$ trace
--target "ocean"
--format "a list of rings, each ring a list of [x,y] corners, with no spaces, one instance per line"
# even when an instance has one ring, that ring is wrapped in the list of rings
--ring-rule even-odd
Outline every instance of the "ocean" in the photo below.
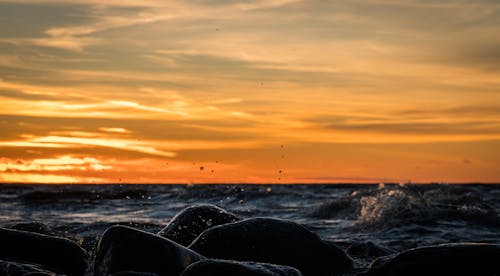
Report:
[[[420,246],[459,242],[483,242],[500,244],[500,185],[452,185],[438,184],[416,185],[411,184],[403,185],[390,184],[382,185],[357,184],[261,185],[133,185],[129,184],[119,185],[0,185],[0,227],[6,227],[23,222],[42,222],[59,235],[76,241],[92,253],[95,243],[106,228],[116,224],[127,225],[155,233],[162,229],[176,213],[188,206],[205,203],[217,205],[243,218],[258,217],[269,217],[289,220],[302,224],[325,239],[335,241],[341,248],[352,251],[357,270],[361,271],[382,252],[397,252]],[[365,248],[360,251],[353,248]]]

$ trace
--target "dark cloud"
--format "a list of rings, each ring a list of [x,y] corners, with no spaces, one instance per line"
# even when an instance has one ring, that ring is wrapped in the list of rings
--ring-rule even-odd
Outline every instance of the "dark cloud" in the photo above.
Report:
[[[10,98],[22,100],[33,101],[59,101],[70,102],[75,103],[76,102],[81,104],[85,102],[86,98],[82,96],[76,95],[58,94],[54,94],[33,93],[29,93],[24,91],[13,89],[8,89],[0,88],[0,97]]]
[[[376,123],[354,124],[328,124],[323,127],[334,130],[355,131],[377,133],[402,134],[421,135],[435,135],[446,134],[450,135],[483,134],[500,134],[500,123],[490,124],[492,123],[477,122],[463,123],[459,122],[441,123],[431,123],[433,122],[417,123],[410,122],[406,123]]]
[[[500,71],[500,40],[495,42],[489,41],[479,41],[469,42],[463,45],[459,45],[458,47],[451,47],[450,51],[442,57],[442,61],[467,67],[477,67],[489,71]],[[489,38],[493,40],[498,38]]]
[[[230,141],[246,139],[255,139],[254,135],[237,131],[229,132],[205,129],[208,127],[220,128],[229,130],[241,127],[253,127],[253,123],[240,120],[227,120],[223,122],[206,120],[202,121],[153,120],[123,118],[125,119],[83,118],[41,117],[28,116],[0,115],[0,120],[2,128],[2,140],[11,140],[18,137],[22,134],[30,134],[38,136],[43,136],[50,135],[51,132],[69,132],[73,131],[90,132],[99,132],[99,128],[106,127],[125,128],[133,133],[117,134],[121,137],[132,137],[136,139],[169,140],[195,140],[218,141]]]
[[[92,7],[87,5],[73,4],[52,4],[42,3],[38,4],[32,3],[19,3],[10,2],[6,3],[0,3],[0,38],[23,38],[42,37],[47,29],[56,27],[76,25],[91,22],[96,19],[92,15]]]
[[[500,105],[484,104],[486,105],[470,105],[454,107],[449,108],[445,109],[436,109],[430,110],[424,107],[417,109],[410,109],[395,113],[394,115],[398,116],[413,117],[418,117],[427,118],[432,117],[434,118],[438,116],[441,117],[467,117],[471,116],[480,118],[484,116],[488,116],[489,118],[496,115],[500,116]]]
[[[18,99],[27,100],[55,100],[54,96],[49,95],[39,94],[27,93],[22,91],[9,89],[0,89],[0,97],[5,97]]]
[[[309,121],[322,128],[341,131],[398,134],[425,135],[436,135],[445,134],[450,135],[483,134],[500,134],[500,118],[496,121],[486,121],[480,120],[485,116],[494,114],[499,116],[499,111],[493,107],[482,109],[476,106],[466,106],[443,110],[406,110],[395,114],[389,118],[385,116],[322,116],[310,119]],[[449,122],[432,121],[432,119],[449,118]],[[471,117],[477,118],[473,121],[464,121],[459,119]]]

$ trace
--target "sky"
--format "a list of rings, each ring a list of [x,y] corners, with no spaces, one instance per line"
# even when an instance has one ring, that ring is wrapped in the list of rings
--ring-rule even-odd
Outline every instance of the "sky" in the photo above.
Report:
[[[379,182],[500,182],[500,2],[496,0],[375,0],[323,1],[273,0],[251,1],[196,0],[190,1],[0,0],[0,182],[75,183],[298,183]]]

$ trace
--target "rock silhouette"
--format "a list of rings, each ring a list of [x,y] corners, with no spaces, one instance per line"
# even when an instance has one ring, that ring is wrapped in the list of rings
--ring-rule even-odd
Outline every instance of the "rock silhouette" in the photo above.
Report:
[[[230,276],[234,275],[243,276],[301,276],[302,274],[298,270],[293,267],[262,263],[248,262],[240,262],[225,260],[214,260],[208,259],[206,260],[202,260],[192,264],[180,276]]]
[[[41,234],[10,229],[0,228],[0,259],[5,260],[23,263],[37,264],[51,271],[62,274],[75,275],[83,275],[87,267],[87,260],[88,256],[85,250],[74,242],[64,238],[53,237]]]
[[[190,264],[204,258],[203,256],[172,241],[157,235],[149,233],[126,226],[112,226],[106,230],[100,239],[97,247],[94,271],[94,276],[103,276],[124,271],[155,273],[161,275],[178,275]]]
[[[457,244],[445,244],[441,245],[415,248],[398,254],[393,255],[388,258],[381,258],[374,261],[370,266],[368,271],[361,275],[372,276],[382,275],[386,276],[405,275],[411,276],[415,275],[500,275],[500,245],[491,244],[469,243],[459,243]]]
[[[211,227],[232,222],[238,221],[239,219],[236,215],[232,214],[221,208],[210,204],[205,204],[188,207],[182,210],[174,217],[172,219],[168,225],[157,234],[159,235],[172,240],[182,245],[187,246],[200,234],[205,230]]]
[[[352,259],[340,249],[331,243],[324,241],[315,234],[300,225],[293,222],[268,218],[252,218],[233,223],[216,226],[205,231],[188,247],[209,258],[228,259],[232,260],[260,262],[291,266],[297,268],[305,275],[336,275],[351,271],[353,267]]]

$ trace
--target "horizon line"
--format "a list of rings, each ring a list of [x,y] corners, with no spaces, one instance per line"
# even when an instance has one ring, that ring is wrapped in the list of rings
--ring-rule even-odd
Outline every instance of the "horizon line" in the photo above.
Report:
[[[500,182],[412,182],[408,183],[390,182],[325,182],[321,183],[315,182],[301,182],[279,183],[265,183],[248,182],[216,183],[212,183],[208,182],[204,183],[148,183],[133,182],[119,183],[114,182],[100,183],[48,183],[26,182],[0,182],[0,185],[50,185],[54,186],[58,185],[62,186],[63,185],[184,185],[188,186],[195,185],[382,185],[402,185],[400,186],[409,185],[500,185]]]

